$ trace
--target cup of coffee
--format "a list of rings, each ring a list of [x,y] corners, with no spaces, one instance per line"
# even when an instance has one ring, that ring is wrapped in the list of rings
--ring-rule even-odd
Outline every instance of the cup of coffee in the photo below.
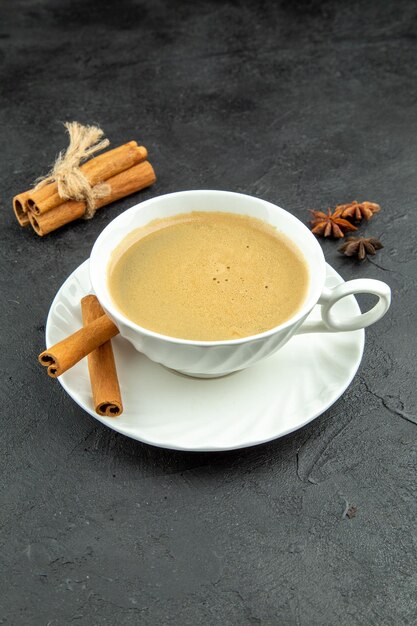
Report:
[[[90,257],[90,276],[93,289],[103,308],[119,329],[121,334],[139,351],[164,366],[194,377],[218,377],[243,369],[276,352],[295,334],[310,332],[321,333],[351,331],[367,327],[380,319],[389,308],[391,295],[389,285],[374,279],[354,279],[330,289],[325,288],[326,267],[323,252],[315,237],[303,223],[282,208],[255,197],[226,191],[196,190],[163,195],[134,206],[113,220],[98,237]],[[349,319],[336,316],[333,306],[346,296],[361,293],[374,294],[379,300],[371,310]],[[321,305],[321,322],[304,321],[317,303]]]

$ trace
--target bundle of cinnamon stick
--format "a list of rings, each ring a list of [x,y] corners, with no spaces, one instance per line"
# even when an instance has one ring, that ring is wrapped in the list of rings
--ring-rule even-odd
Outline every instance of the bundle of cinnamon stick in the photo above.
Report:
[[[81,299],[81,307],[83,322],[83,327],[65,339],[44,351],[39,355],[38,360],[47,370],[48,375],[53,378],[60,376],[86,356],[88,356],[88,365],[95,411],[100,415],[110,417],[116,417],[123,412],[123,408],[120,390],[111,342],[112,338],[118,334],[118,329],[104,312],[96,297],[92,295],[88,295]]]
[[[155,172],[147,159],[147,149],[143,146],[139,146],[136,141],[131,141],[123,145],[103,153],[82,164],[79,168],[91,187],[93,191],[101,184],[103,193],[97,195],[94,204],[94,210],[105,206],[125,196],[129,195],[153,184],[156,180]],[[49,184],[26,191],[17,195],[13,199],[13,208],[17,219],[22,228],[31,225],[39,236],[43,236],[74,220],[85,217],[87,204],[84,200],[64,199],[58,194],[58,186],[55,181]]]

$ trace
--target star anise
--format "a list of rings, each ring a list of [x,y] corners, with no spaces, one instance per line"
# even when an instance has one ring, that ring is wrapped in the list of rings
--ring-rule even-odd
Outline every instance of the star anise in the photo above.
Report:
[[[339,249],[340,252],[345,255],[351,257],[356,256],[359,260],[363,261],[367,255],[375,256],[376,250],[383,248],[382,243],[377,239],[373,237],[368,238],[362,237],[348,237],[343,245]]]
[[[330,208],[328,208],[327,214],[321,211],[317,211],[311,210],[313,217],[311,221],[312,227],[312,232],[316,235],[327,237],[331,236],[337,238],[344,238],[344,231],[355,231],[358,229],[352,223],[347,220],[342,218],[342,210],[338,208],[332,213]]]
[[[343,218],[353,219],[356,221],[361,221],[363,218],[367,220],[371,219],[375,213],[379,212],[382,208],[378,204],[366,201],[359,203],[357,201],[353,201],[353,202],[346,204],[336,206],[336,210],[341,209],[341,214]]]

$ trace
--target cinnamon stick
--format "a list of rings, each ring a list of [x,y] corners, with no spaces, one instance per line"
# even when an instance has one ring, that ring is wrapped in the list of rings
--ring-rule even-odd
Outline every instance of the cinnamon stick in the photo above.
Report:
[[[106,184],[110,185],[111,190],[109,194],[101,198],[97,199],[95,208],[100,208],[115,201],[116,200],[136,192],[153,184],[156,180],[155,173],[151,165],[148,161],[144,161],[106,180]],[[86,207],[85,202],[70,201],[66,201],[53,209],[38,216],[33,213],[30,208],[28,213],[31,224],[38,235],[43,236],[53,231],[70,222],[83,217]]]
[[[13,198],[13,207],[15,215],[19,223],[22,227],[26,227],[30,223],[29,218],[27,214],[27,204],[31,190],[24,192],[17,195]]]
[[[41,353],[38,358],[39,362],[44,366],[48,368],[48,376],[55,378],[61,375],[92,351],[113,337],[118,334],[119,330],[106,315],[102,316],[55,345]]]
[[[143,161],[147,158],[147,149],[143,146],[138,146],[136,141],[131,141],[117,148],[105,152],[80,166],[81,170],[91,186],[97,185]],[[58,195],[58,187],[56,183],[52,183],[38,189],[34,189],[30,191],[27,201],[28,208],[36,215],[40,215],[53,209],[63,203],[63,199]]]
[[[88,366],[95,410],[100,415],[111,417],[119,416],[123,411],[123,408],[114,357],[110,339],[88,354]],[[81,307],[84,326],[87,326],[105,314],[95,295],[88,295],[81,299]]]

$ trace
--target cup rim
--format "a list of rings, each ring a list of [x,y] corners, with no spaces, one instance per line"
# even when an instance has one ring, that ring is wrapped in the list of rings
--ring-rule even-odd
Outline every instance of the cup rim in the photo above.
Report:
[[[136,204],[123,212],[111,221],[101,232],[94,243],[90,255],[90,265],[89,270],[92,287],[99,301],[115,320],[133,330],[152,338],[162,340],[172,344],[204,347],[217,346],[234,346],[257,340],[265,339],[294,325],[309,314],[316,304],[324,287],[326,274],[324,253],[316,238],[303,222],[286,210],[266,200],[247,194],[225,190],[199,189],[193,189],[162,194]],[[300,310],[287,321],[264,332],[235,339],[217,340],[208,341],[187,339],[174,337],[150,330],[135,323],[122,313],[113,303],[106,285],[106,301],[104,305],[95,278],[94,258],[105,235],[129,214],[147,205],[157,204],[162,198],[196,194],[194,193],[215,195],[219,194],[247,198],[270,206],[275,210],[285,213],[287,219],[295,222],[304,229],[305,234],[313,241],[322,263],[323,270],[322,279],[316,287],[315,292],[314,304],[310,307],[311,296],[307,298]],[[107,274],[108,261],[104,266],[104,270]],[[106,253],[110,256],[114,248]]]

